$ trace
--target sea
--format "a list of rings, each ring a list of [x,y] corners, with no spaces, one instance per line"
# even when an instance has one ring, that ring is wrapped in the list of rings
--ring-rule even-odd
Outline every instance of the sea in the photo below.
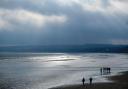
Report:
[[[126,53],[27,53],[23,52],[17,53],[13,52],[9,53],[10,52],[6,52],[4,53],[0,53],[0,86],[3,87],[7,87],[7,89],[11,88],[12,89],[48,89],[53,87],[67,85],[75,84],[79,84],[83,83],[81,81],[83,77],[85,78],[85,82],[87,83],[89,82],[89,78],[92,77],[93,78],[93,82],[113,82],[108,80],[107,80],[105,76],[111,76],[123,71],[128,71],[128,54]],[[109,67],[111,68],[111,72],[112,73],[108,74],[101,75],[100,70],[101,67]]]

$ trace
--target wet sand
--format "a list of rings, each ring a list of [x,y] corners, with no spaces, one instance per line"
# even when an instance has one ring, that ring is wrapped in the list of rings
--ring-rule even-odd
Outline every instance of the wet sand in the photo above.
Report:
[[[80,85],[81,84],[77,85],[71,85],[65,86],[67,85],[53,88],[49,88],[51,89],[128,89],[128,72],[124,72],[119,75],[108,77],[107,76],[108,79],[114,81],[110,83],[94,83],[91,85],[87,84],[86,83],[84,87],[82,84]]]

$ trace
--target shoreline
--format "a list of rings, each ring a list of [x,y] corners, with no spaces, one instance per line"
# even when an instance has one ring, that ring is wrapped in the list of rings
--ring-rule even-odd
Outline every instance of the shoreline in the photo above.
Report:
[[[111,81],[113,81],[113,82],[99,83],[94,83],[91,85],[87,83],[86,83],[84,87],[82,84],[70,85],[66,85],[50,88],[48,89],[128,89],[128,71],[124,71],[126,72],[119,72],[119,74],[117,75],[111,76],[107,76],[106,78]]]

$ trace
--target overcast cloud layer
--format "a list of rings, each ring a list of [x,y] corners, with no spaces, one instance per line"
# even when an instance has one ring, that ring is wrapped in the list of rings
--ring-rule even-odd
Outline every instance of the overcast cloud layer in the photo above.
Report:
[[[22,45],[39,44],[43,45],[62,44],[95,44],[99,43],[110,44],[128,44],[128,9],[127,11],[128,5],[128,0],[0,0],[0,45]]]

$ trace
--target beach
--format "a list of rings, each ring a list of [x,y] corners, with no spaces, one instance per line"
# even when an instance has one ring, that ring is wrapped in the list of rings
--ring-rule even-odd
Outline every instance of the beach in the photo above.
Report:
[[[59,86],[75,85],[82,84],[81,81],[84,76],[85,80],[85,83],[89,83],[89,80],[87,80],[91,77],[93,77],[93,83],[99,84],[100,83],[109,83],[109,80],[105,77],[117,75],[120,72],[124,71],[128,71],[128,62],[127,58],[128,58],[127,54],[111,53],[1,53],[0,56],[0,88],[3,89],[47,89]],[[101,67],[110,67],[111,69],[111,74],[103,75],[101,75],[100,70]]]
[[[71,85],[65,86],[67,85],[53,88],[49,88],[51,89],[128,89],[128,72],[124,72],[119,75],[111,76],[112,77],[107,77],[108,79],[114,81],[110,83],[94,83],[91,85],[87,83],[86,83],[84,87],[82,84],[76,85]]]
[[[61,86],[60,86],[52,88],[48,88],[51,89],[128,89],[128,71],[126,72],[122,72],[117,75],[113,76],[108,76],[107,79],[112,81],[114,82],[100,83],[94,83],[91,85],[87,83],[86,83],[84,87],[82,84],[67,85]],[[0,81],[0,89],[16,89],[12,87],[10,87],[10,86],[5,84],[4,82]],[[22,89],[24,89],[23,87]]]

